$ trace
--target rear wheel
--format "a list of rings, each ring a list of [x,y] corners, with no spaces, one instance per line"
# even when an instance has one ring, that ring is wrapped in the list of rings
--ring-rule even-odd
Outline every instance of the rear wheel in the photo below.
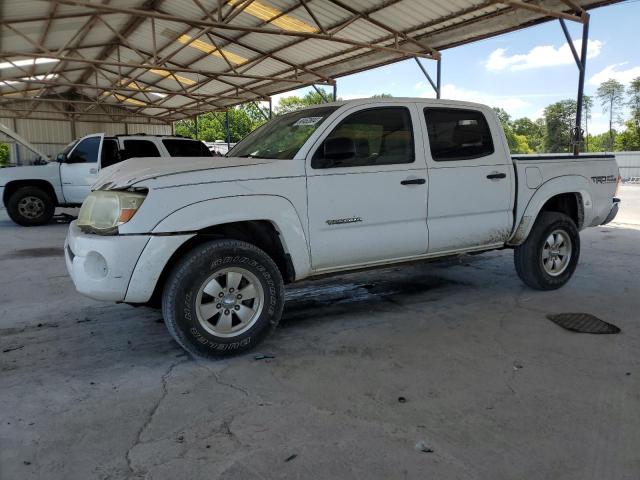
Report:
[[[192,355],[210,357],[222,356],[239,353],[255,346],[277,325],[282,312],[284,301],[284,290],[282,278],[276,265],[266,253],[249,243],[233,240],[213,240],[197,247],[185,255],[175,267],[168,279],[163,292],[163,315],[169,331],[175,340]]]
[[[15,223],[24,226],[33,226],[42,225],[48,223],[54,215],[55,209],[54,201],[48,193],[39,187],[27,186],[18,189],[10,196],[7,205],[7,210],[10,217]]]
[[[565,214],[553,212],[542,212],[536,221],[526,241],[514,250],[514,261],[517,273],[523,282],[533,288],[540,290],[550,290],[559,288],[566,284],[573,274],[578,262],[580,251],[580,239],[578,230],[572,219]]]

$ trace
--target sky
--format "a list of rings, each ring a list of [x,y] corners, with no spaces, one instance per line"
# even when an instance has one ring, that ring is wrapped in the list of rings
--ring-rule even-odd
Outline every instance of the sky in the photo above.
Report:
[[[533,119],[541,117],[546,105],[564,99],[576,99],[579,72],[558,22],[554,21],[533,27],[443,51],[442,56],[442,98],[473,101],[503,108],[514,118],[526,116]],[[608,131],[608,117],[602,111],[595,94],[599,84],[612,77],[626,85],[634,78],[640,76],[640,0],[628,0],[622,3],[591,10],[591,18],[585,88],[585,94],[594,96],[594,107],[588,131],[594,134]],[[398,63],[337,79],[338,98],[346,99],[369,97],[375,94],[387,93],[400,97],[435,97],[433,90],[412,58]],[[582,33],[581,25],[566,21],[579,53]],[[283,96],[304,94],[309,88],[274,96],[274,105]],[[435,62],[422,59],[423,64],[435,79]]]

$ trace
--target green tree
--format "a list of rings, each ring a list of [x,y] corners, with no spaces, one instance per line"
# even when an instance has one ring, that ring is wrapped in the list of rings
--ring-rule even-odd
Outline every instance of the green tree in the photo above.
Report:
[[[528,147],[531,152],[542,152],[544,149],[544,139],[545,129],[544,120],[540,119],[535,121],[525,117],[514,120],[512,123],[513,132],[518,136],[525,137]]]
[[[512,128],[510,115],[503,109],[498,107],[494,107],[493,109],[500,122],[506,137],[508,145],[510,152],[515,153],[518,147],[518,142]]]
[[[266,121],[267,112],[252,103],[247,104],[229,109],[229,124],[230,142],[234,143],[239,141],[256,128]],[[204,141],[226,140],[225,129],[225,112],[210,112],[198,115],[197,134],[197,138]],[[176,134],[192,138],[196,138],[196,123],[194,118],[177,121],[175,125],[175,130]],[[265,114],[260,113],[260,109]]]
[[[631,81],[629,86],[627,89],[628,100],[627,105],[630,111],[631,119],[625,123],[626,129],[621,135],[620,143],[619,145],[621,150],[640,150],[640,77],[637,77]]]
[[[572,133],[575,122],[576,101],[572,100],[563,100],[547,106],[544,111],[545,132],[544,145],[545,151],[551,153],[570,152],[572,149]]]
[[[370,98],[377,99],[393,98],[393,95],[386,93],[382,93],[380,94],[376,94],[371,96]]]
[[[615,124],[619,124],[622,120],[621,113],[622,107],[624,103],[624,86],[619,82],[614,79],[609,79],[601,84],[597,91],[597,95],[600,100],[604,112],[609,114],[609,148],[606,150],[613,150],[614,142],[614,133],[613,128]]]
[[[276,114],[282,114],[296,111],[309,106],[326,103],[325,97],[327,101],[332,101],[332,94],[324,89],[318,89],[323,93],[321,94],[313,90],[309,92],[302,97],[294,96],[285,97],[281,98],[278,106],[276,109]]]
[[[9,146],[8,144],[0,143],[0,167],[9,165],[9,159],[10,153]]]
[[[636,151],[640,150],[640,130],[636,122],[632,119],[625,122],[625,130],[624,130],[616,135],[614,143],[614,147],[616,151]]]

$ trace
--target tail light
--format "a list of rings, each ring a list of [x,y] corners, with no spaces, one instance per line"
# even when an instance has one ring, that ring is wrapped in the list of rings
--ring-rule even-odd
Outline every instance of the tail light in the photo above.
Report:
[[[618,197],[620,187],[622,179],[622,177],[618,174],[616,181],[616,187],[614,195],[616,197]]]

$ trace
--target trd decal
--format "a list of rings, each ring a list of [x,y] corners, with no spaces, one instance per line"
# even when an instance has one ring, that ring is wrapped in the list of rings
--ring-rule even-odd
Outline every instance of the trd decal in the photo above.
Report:
[[[616,183],[618,178],[614,175],[610,175],[608,176],[592,176],[591,178],[594,184],[595,183],[599,184],[612,183]]]

